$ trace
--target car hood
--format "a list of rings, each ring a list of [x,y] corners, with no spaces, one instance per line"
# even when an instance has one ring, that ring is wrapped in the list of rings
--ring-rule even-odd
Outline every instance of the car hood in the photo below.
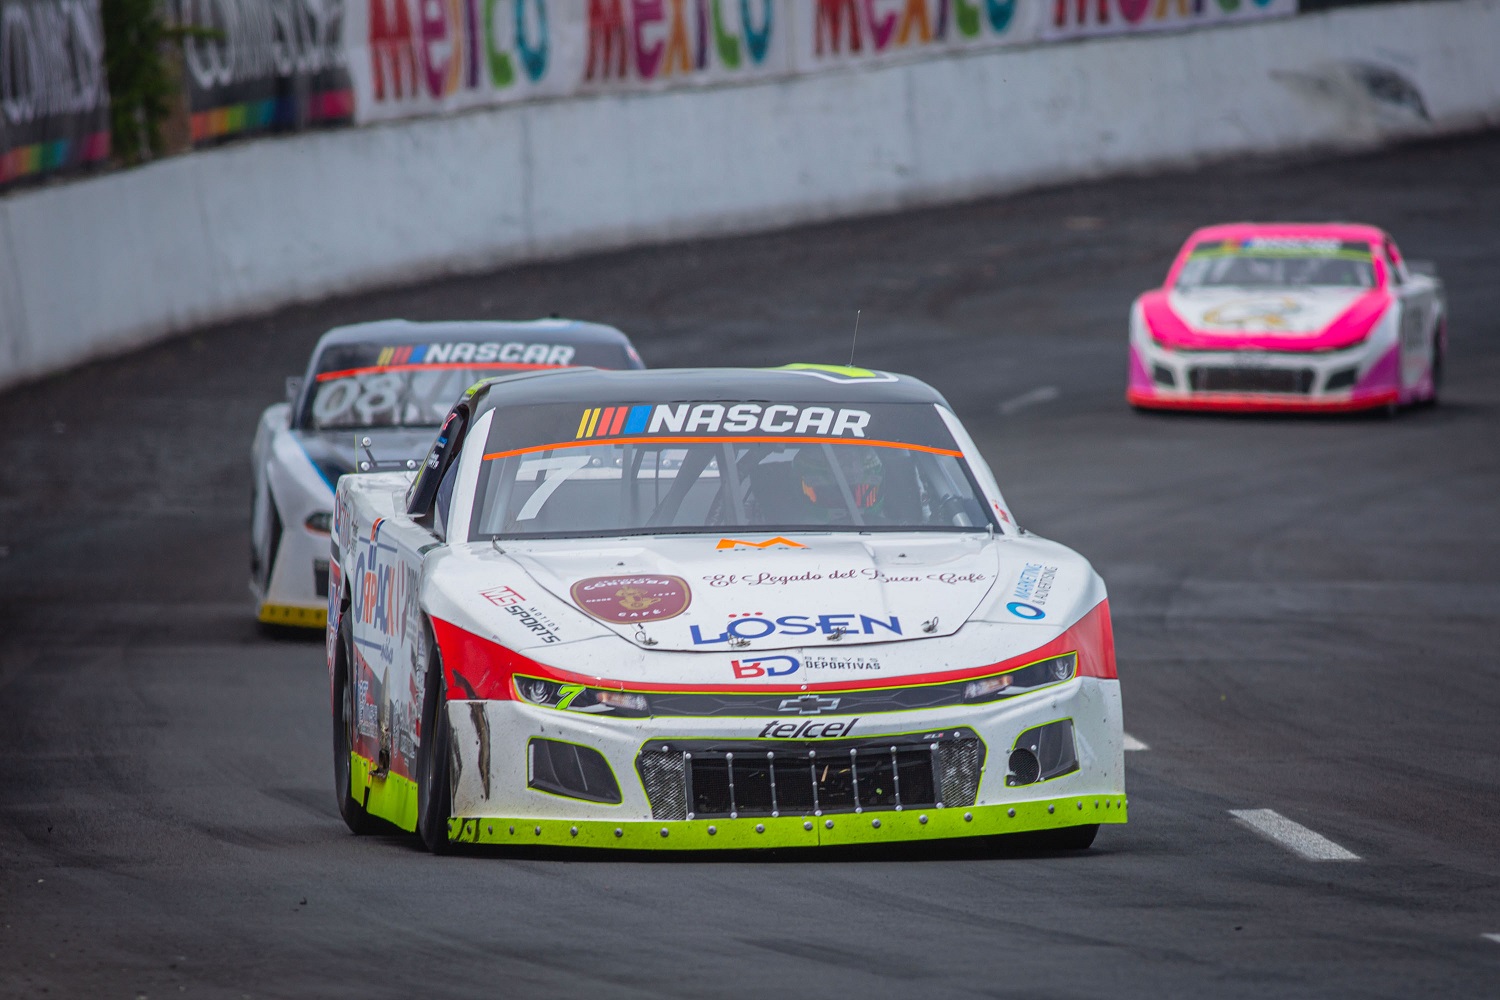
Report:
[[[1366,338],[1390,302],[1389,294],[1379,289],[1313,288],[1263,289],[1212,288],[1188,290],[1160,290],[1141,297],[1142,314],[1154,339],[1165,347],[1189,350],[1231,350],[1326,351],[1354,345]]]
[[[437,547],[429,554],[425,602],[433,617],[553,669],[613,682],[722,683],[857,682],[972,668],[1027,653],[1058,637],[1105,598],[1104,587],[1085,559],[1060,544],[1033,537],[943,534],[863,535],[799,533],[782,538],[697,536],[463,544]]]
[[[909,535],[895,536],[824,534],[740,539],[698,535],[654,539],[648,544],[611,543],[584,552],[573,545],[507,546],[507,554],[554,597],[576,608],[620,636],[662,651],[762,650],[791,648],[817,642],[835,648],[953,633],[968,619],[994,585],[1000,564],[987,535]]]

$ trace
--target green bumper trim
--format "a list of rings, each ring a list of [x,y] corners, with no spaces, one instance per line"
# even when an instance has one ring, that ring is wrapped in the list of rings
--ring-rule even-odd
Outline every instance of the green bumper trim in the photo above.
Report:
[[[407,831],[415,831],[417,827],[418,799],[416,782],[403,776],[391,773],[381,776],[375,774],[372,762],[356,753],[351,753],[351,790],[364,789],[364,807],[369,814],[386,820]]]
[[[1127,799],[1121,795],[1043,799],[966,808],[922,809],[838,814],[679,821],[623,821],[482,817],[454,817],[449,820],[449,841],[485,845],[529,844],[641,850],[695,850],[805,847],[906,842],[1048,830],[1080,825],[1127,822]]]

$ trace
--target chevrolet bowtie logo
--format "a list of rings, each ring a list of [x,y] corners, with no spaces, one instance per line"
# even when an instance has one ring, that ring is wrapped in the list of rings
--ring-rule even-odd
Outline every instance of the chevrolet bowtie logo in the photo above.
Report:
[[[840,703],[840,699],[836,697],[823,697],[813,694],[807,694],[794,698],[782,699],[778,711],[785,712],[795,711],[800,715],[815,715],[825,711],[833,711],[837,709]]]

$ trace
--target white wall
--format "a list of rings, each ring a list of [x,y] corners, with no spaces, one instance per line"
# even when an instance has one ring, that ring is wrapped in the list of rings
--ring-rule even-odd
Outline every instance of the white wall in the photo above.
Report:
[[[997,193],[1032,185],[1211,159],[1333,146],[1371,146],[1393,138],[1500,125],[1500,0],[1370,6],[1233,28],[1000,50],[752,85],[560,100],[423,120],[246,143],[0,199],[0,387],[207,323],[332,294],[546,256],[647,241],[760,229],[848,214]],[[1360,81],[1362,63],[1394,71],[1415,87],[1427,118],[1412,100],[1377,100]]]

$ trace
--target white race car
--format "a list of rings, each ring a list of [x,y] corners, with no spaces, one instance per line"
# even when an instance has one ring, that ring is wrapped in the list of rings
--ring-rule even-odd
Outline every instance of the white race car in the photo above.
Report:
[[[648,849],[751,848],[918,841],[1027,831],[1060,848],[1087,848],[1101,824],[1126,822],[1121,705],[1105,586],[1082,556],[1017,528],[987,465],[941,395],[913,378],[859,369],[792,366],[771,370],[572,371],[502,377],[476,385],[452,411],[419,473],[348,474],[338,484],[331,563],[328,642],[337,802],[357,834],[389,820],[440,853],[456,843],[572,845]]]
[[[340,476],[358,468],[415,467],[455,399],[472,383],[498,372],[580,366],[641,368],[641,359],[625,335],[611,326],[552,319],[529,322],[414,322],[391,320],[340,327],[323,334],[313,352],[305,377],[287,379],[287,401],[267,408],[261,417],[253,445],[250,584],[261,623],[322,628],[326,621],[329,534],[334,486]]]

